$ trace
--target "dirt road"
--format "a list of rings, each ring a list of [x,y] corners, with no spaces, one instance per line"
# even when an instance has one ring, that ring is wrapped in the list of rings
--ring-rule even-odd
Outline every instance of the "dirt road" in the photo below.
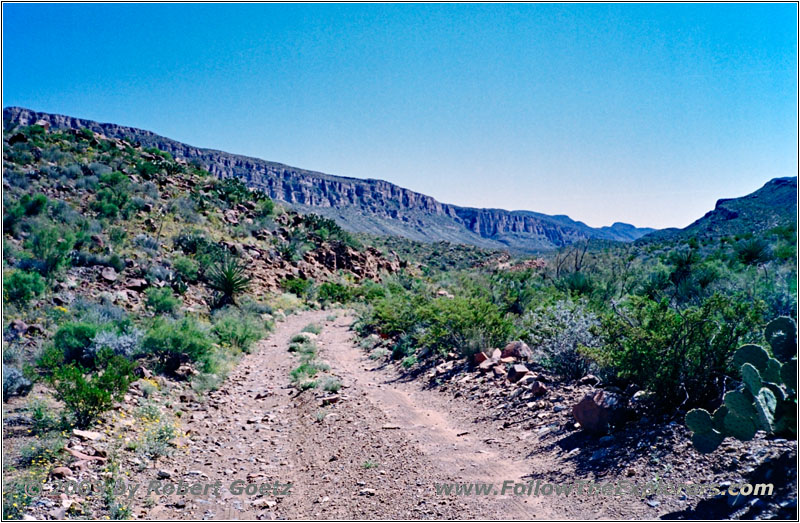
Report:
[[[291,316],[277,325],[275,332],[239,364],[219,390],[210,394],[205,402],[194,405],[184,424],[191,440],[186,451],[166,459],[138,481],[221,483],[218,496],[213,489],[201,495],[152,496],[151,506],[138,513],[138,517],[196,519],[296,519],[301,518],[362,519],[381,518],[404,519],[522,519],[567,517],[566,508],[556,510],[540,498],[512,496],[460,496],[436,494],[435,483],[480,482],[501,485],[505,481],[525,482],[531,465],[517,456],[506,456],[491,447],[492,427],[469,422],[461,416],[449,414],[448,397],[414,383],[400,381],[394,371],[369,360],[352,341],[351,317],[343,316],[327,322],[328,311],[309,311]],[[322,393],[313,389],[300,393],[290,384],[289,373],[296,363],[287,349],[291,337],[311,322],[324,327],[317,340],[321,358],[331,364],[331,372],[343,381],[339,402],[323,407],[319,397]],[[260,484],[259,491],[240,493],[232,485]]]

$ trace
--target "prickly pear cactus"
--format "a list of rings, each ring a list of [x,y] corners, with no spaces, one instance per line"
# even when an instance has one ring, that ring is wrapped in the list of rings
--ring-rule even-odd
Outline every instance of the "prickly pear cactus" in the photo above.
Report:
[[[771,321],[765,328],[765,337],[772,348],[774,356],[784,363],[796,355],[797,351],[797,330],[795,322],[790,317],[780,317]]]
[[[796,325],[790,318],[781,317],[769,322],[764,334],[772,349],[773,357],[761,346],[750,344],[741,346],[733,356],[733,365],[740,370],[741,384],[739,389],[726,393],[722,404],[712,415],[704,409],[693,409],[686,414],[686,425],[693,432],[692,439],[695,448],[702,453],[713,452],[727,436],[744,441],[751,440],[759,429],[771,434],[796,436],[797,404],[797,352]]]

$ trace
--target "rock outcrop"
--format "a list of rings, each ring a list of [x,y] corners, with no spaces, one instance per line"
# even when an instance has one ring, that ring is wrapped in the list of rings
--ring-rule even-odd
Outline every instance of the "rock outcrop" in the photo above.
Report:
[[[398,186],[382,180],[349,178],[305,170],[278,163],[184,144],[149,131],[66,116],[39,112],[17,107],[4,108],[4,122],[26,125],[42,122],[54,129],[77,129],[86,128],[110,138],[125,139],[149,147],[156,147],[188,162],[197,162],[219,178],[237,177],[249,185],[262,190],[275,199],[288,203],[303,212],[314,212],[333,219],[351,231],[404,236],[415,240],[466,243],[488,248],[500,248],[526,252],[555,248],[590,238],[623,241],[631,241],[651,231],[623,224],[596,229],[562,216],[552,216],[531,212],[468,208],[442,203],[431,197]]]

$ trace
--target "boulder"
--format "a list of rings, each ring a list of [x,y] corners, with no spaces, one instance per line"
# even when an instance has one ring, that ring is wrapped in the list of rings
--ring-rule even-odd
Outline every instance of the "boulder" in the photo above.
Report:
[[[592,385],[592,386],[596,385],[601,381],[597,377],[591,374],[589,374],[579,379],[579,383],[583,385]]]
[[[632,401],[636,403],[646,403],[655,399],[655,393],[648,391],[644,390],[640,390],[633,394]]]
[[[72,470],[66,467],[60,466],[62,467],[57,467],[51,470],[51,476],[58,479],[62,479],[73,476]]]
[[[107,267],[101,270],[101,278],[107,282],[114,282],[118,279],[118,275],[115,269],[111,267]]]
[[[477,366],[478,365],[489,359],[485,352],[480,351],[476,353],[475,353],[473,357],[474,362]]]
[[[31,391],[32,387],[31,381],[24,377],[21,371],[13,367],[3,365],[2,373],[3,375],[3,400],[6,401],[13,396],[25,396]]]
[[[502,357],[502,351],[499,350],[501,349],[495,349],[492,351],[491,358],[492,360],[497,361]]]
[[[478,369],[482,372],[486,372],[490,370],[496,363],[495,361],[488,359],[479,364]]]
[[[513,357],[523,361],[529,360],[533,355],[531,349],[523,342],[518,340],[510,343],[505,347],[501,354],[501,358]]]
[[[530,390],[533,396],[542,396],[546,394],[548,390],[545,384],[537,380],[532,383],[530,387]]]
[[[586,395],[582,400],[573,407],[572,413],[583,429],[589,432],[601,434],[607,432],[609,427],[623,421],[627,413],[627,400],[621,395],[603,389]]]
[[[525,365],[517,364],[513,365],[508,373],[508,380],[513,383],[517,382],[525,376],[529,371]]]

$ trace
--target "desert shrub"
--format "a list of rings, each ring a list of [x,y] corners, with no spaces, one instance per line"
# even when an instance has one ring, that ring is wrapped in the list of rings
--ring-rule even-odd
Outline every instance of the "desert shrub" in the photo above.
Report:
[[[88,167],[92,174],[99,177],[110,174],[112,172],[112,168],[107,165],[101,163],[95,162],[91,162]]]
[[[148,251],[156,252],[160,249],[160,245],[158,241],[145,233],[140,233],[135,236],[133,240],[134,245]]]
[[[95,324],[102,324],[113,323],[116,328],[125,328],[129,322],[128,314],[125,310],[106,300],[102,300],[98,302],[91,301],[79,296],[73,302],[71,307],[79,321]]]
[[[323,303],[337,303],[344,304],[350,301],[353,297],[353,293],[351,289],[344,285],[332,282],[324,282],[319,287],[317,294],[318,300]]]
[[[165,313],[174,313],[181,304],[180,298],[174,296],[172,289],[168,287],[159,288],[151,287],[146,290],[146,306],[151,309],[156,313],[160,314]]]
[[[591,277],[582,272],[573,272],[561,278],[560,282],[560,287],[572,294],[580,296],[587,296],[591,294],[594,289],[594,283],[591,278]]]
[[[307,297],[311,289],[313,281],[301,278],[291,277],[283,280],[281,283],[281,288],[287,292],[295,295],[300,298],[304,298]]]
[[[321,381],[322,388],[327,392],[331,392],[334,393],[338,392],[341,388],[342,384],[340,380],[334,377],[329,377]]]
[[[70,260],[73,266],[104,266],[114,268],[118,273],[125,269],[125,261],[116,253],[106,256],[81,250],[79,251],[72,251]]]
[[[173,268],[183,281],[190,282],[196,282],[199,275],[199,265],[191,258],[184,256],[179,256],[174,259],[172,264]]]
[[[236,305],[235,299],[237,295],[241,294],[249,288],[251,278],[247,274],[247,269],[239,260],[233,257],[227,257],[207,269],[205,275],[209,286],[218,293],[215,302],[215,307],[221,307],[227,305]]]
[[[416,355],[411,355],[404,357],[401,361],[401,366],[405,369],[409,369],[418,363],[418,361]]]
[[[303,216],[303,224],[311,234],[321,241],[337,241],[354,248],[361,248],[360,243],[349,233],[340,227],[334,220],[312,213]]]
[[[418,344],[444,354],[454,349],[467,357],[484,348],[504,345],[513,334],[513,324],[503,316],[498,307],[487,300],[479,298],[447,298],[441,297],[433,300],[419,311],[420,317],[426,328],[417,339]]]
[[[666,299],[657,302],[646,298],[634,297],[617,313],[607,314],[601,321],[601,331],[604,343],[600,348],[585,351],[603,365],[611,369],[623,383],[634,383],[640,387],[654,393],[662,408],[705,405],[716,400],[724,388],[724,378],[730,371],[730,355],[749,336],[753,336],[761,319],[761,304],[714,294],[698,306],[693,306],[680,310],[670,306]]]
[[[4,272],[3,279],[3,295],[4,301],[20,304],[25,304],[33,298],[42,294],[45,290],[46,286],[44,280],[38,273],[19,270],[12,270]]]
[[[204,364],[208,363],[208,357],[213,347],[212,340],[207,330],[192,317],[185,317],[178,320],[168,321],[159,316],[147,332],[142,342],[142,346],[145,352],[152,354],[158,358],[161,368],[168,372],[174,371],[184,361],[191,361],[200,362]]]
[[[159,263],[154,263],[149,266],[145,272],[144,277],[147,282],[152,285],[165,283],[167,284],[171,284],[176,280],[173,271],[169,268]]]
[[[109,238],[112,244],[119,246],[124,242],[127,237],[127,233],[124,228],[120,227],[111,227],[109,230]]]
[[[371,280],[365,280],[354,290],[354,295],[362,299],[367,303],[371,303],[386,296],[386,292],[383,286]]]
[[[521,333],[520,337],[534,349],[536,359],[547,369],[567,379],[578,379],[589,373],[593,366],[593,361],[584,354],[581,347],[599,347],[600,339],[593,331],[599,327],[600,320],[583,305],[561,300],[552,306],[541,307],[527,312],[519,319],[518,326]]]
[[[301,331],[303,333],[311,333],[315,335],[319,335],[321,333],[322,329],[319,325],[311,323],[311,324],[306,325]]]
[[[111,356],[104,363],[102,369],[95,373],[86,373],[80,365],[73,363],[61,367],[55,370],[51,379],[57,398],[64,403],[67,410],[74,418],[76,424],[80,427],[86,427],[103,412],[112,407],[114,401],[121,400],[133,378],[133,364],[122,356]]]
[[[742,263],[746,265],[757,265],[769,261],[772,257],[772,253],[769,244],[765,240],[758,238],[754,238],[740,241],[735,247],[737,259]]]
[[[23,446],[20,451],[20,463],[23,466],[40,465],[51,465],[58,461],[65,446],[65,441],[62,435],[57,433],[52,433],[36,439],[31,446]]]
[[[128,359],[132,359],[142,354],[142,339],[144,334],[142,330],[134,328],[128,332],[120,333],[108,330],[101,331],[96,334],[91,344],[84,352],[85,355],[95,361],[103,351],[107,350],[116,355],[122,356]]]
[[[273,201],[269,198],[265,198],[257,202],[255,212],[257,216],[264,217],[272,216],[274,212],[275,206]]]
[[[265,336],[267,332],[264,322],[256,315],[246,313],[233,307],[227,307],[214,312],[212,330],[221,345],[247,352],[251,350],[254,343]]]
[[[367,314],[361,317],[356,327],[361,334],[377,333],[387,337],[395,337],[415,330],[420,320],[416,311],[425,304],[425,297],[418,295],[412,295],[402,292],[396,292],[376,301]]]
[[[197,223],[201,221],[201,216],[197,211],[197,206],[195,201],[189,198],[183,197],[179,197],[170,201],[169,206],[169,211],[173,213],[187,223]]]
[[[239,309],[248,314],[261,315],[271,315],[273,312],[273,307],[269,304],[257,301],[251,297],[245,296],[239,304]]]
[[[53,345],[62,356],[63,360],[66,364],[76,363],[80,363],[87,367],[95,363],[86,355],[86,350],[90,347],[99,330],[98,325],[85,322],[67,322],[58,329],[53,337]]]
[[[26,247],[31,250],[32,254],[40,264],[42,275],[49,277],[53,276],[68,263],[70,253],[75,241],[75,236],[69,229],[52,224],[42,224],[34,229],[32,236],[26,243]]]

